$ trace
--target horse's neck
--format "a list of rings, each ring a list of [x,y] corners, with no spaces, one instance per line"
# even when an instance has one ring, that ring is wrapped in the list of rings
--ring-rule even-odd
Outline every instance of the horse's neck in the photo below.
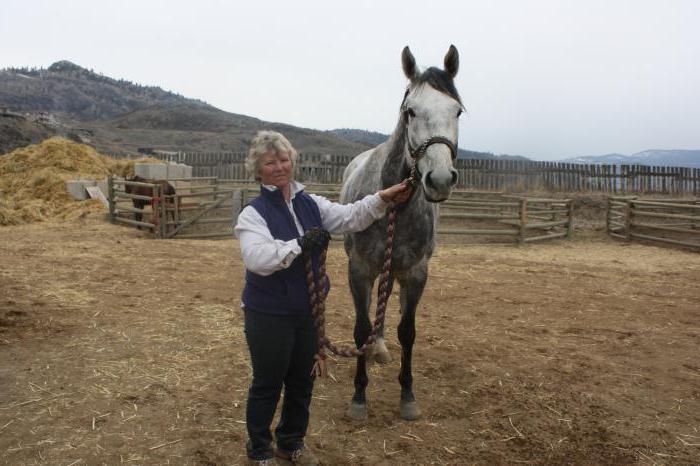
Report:
[[[388,153],[382,169],[381,182],[383,188],[391,186],[400,182],[409,176],[410,172],[410,168],[406,161],[407,159],[405,137],[405,131],[403,126],[400,122],[391,136],[385,145],[385,149]]]

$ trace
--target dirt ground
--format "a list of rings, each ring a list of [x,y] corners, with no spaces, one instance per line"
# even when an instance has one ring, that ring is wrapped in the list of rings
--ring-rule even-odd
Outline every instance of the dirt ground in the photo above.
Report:
[[[417,341],[414,353],[414,389],[425,416],[416,422],[401,421],[398,414],[398,298],[392,295],[388,313],[388,345],[395,358],[390,365],[370,368],[369,420],[353,423],[344,415],[352,393],[353,360],[331,362],[332,378],[317,381],[308,442],[326,465],[492,464],[700,464],[700,255],[694,252],[609,240],[599,231],[577,232],[573,240],[523,246],[441,244],[432,262],[427,290],[419,307]],[[236,240],[151,240],[137,230],[108,224],[100,217],[91,216],[68,223],[48,223],[0,228],[0,460],[7,465],[159,464],[198,465],[244,463],[244,411],[250,368],[239,311],[243,271]],[[336,342],[350,342],[354,312],[345,282],[345,254],[337,243],[329,253],[329,271],[335,286],[328,300],[328,335]]]

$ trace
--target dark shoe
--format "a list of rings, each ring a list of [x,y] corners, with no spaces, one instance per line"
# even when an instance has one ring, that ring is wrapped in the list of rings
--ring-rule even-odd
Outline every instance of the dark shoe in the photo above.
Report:
[[[277,466],[281,463],[277,462],[276,458],[272,457],[273,458],[269,458],[260,460],[256,460],[249,458],[247,459],[247,463],[245,463],[249,466]]]
[[[320,464],[319,460],[305,447],[292,451],[279,450],[274,451],[276,456],[285,461],[278,464],[291,464],[301,466],[319,466]]]

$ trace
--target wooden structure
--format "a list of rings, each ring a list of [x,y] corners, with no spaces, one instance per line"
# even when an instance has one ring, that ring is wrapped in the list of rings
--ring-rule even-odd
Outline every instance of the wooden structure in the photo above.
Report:
[[[240,200],[235,196],[240,195],[240,190],[223,187],[216,178],[195,178],[168,180],[176,189],[176,195],[164,196],[160,191],[160,186],[156,184],[141,183],[110,177],[109,182],[109,197],[110,218],[112,222],[148,229],[155,238],[211,238],[232,236],[235,217],[234,207],[240,209]],[[127,193],[125,188],[127,185],[148,187],[153,189],[153,196],[145,196]],[[148,204],[142,209],[133,208],[132,199],[146,200]],[[134,214],[141,214],[144,218],[140,221],[135,220]]]
[[[155,238],[206,238],[231,237],[238,213],[251,200],[259,194],[259,185],[251,180],[219,179],[212,177],[172,180],[168,180],[177,188],[174,196],[163,196],[159,191],[159,185],[129,181],[112,177],[109,181],[109,204],[111,221],[150,230]],[[570,199],[551,199],[526,197],[493,192],[455,191],[450,199],[439,206],[437,234],[442,235],[468,235],[505,238],[524,243],[571,236],[572,231],[573,205]],[[337,201],[339,197],[340,186],[336,184],[307,184],[307,191]],[[126,185],[143,186],[154,189],[153,197],[126,193]],[[133,208],[132,199],[144,199],[149,203],[144,209]],[[139,212],[144,218],[138,222],[134,217]]]
[[[642,194],[656,193],[681,195],[685,194],[700,195],[700,168],[603,164],[580,164],[557,162],[541,162],[522,160],[481,159],[459,159],[454,163],[459,175],[457,188],[481,191],[529,192],[536,191],[561,192],[603,192],[615,194],[631,193]],[[174,154],[153,154],[160,159],[193,165],[193,175],[197,177],[216,177],[220,179],[246,179],[244,164],[245,152],[193,153],[179,152]],[[322,154],[300,154],[296,177],[300,181],[308,183],[341,184],[344,169],[353,156]]]
[[[619,239],[632,240],[636,239],[659,243],[671,244],[700,250],[700,200],[639,199],[633,196],[625,197],[609,197],[607,201],[606,228],[609,235]]]
[[[490,192],[457,191],[445,202],[440,205],[438,225],[438,235],[475,235],[487,237],[501,237],[522,243],[527,243],[571,236],[573,229],[573,202],[569,199],[559,199],[539,198]]]
[[[571,235],[573,227],[573,202],[568,199],[557,199],[535,198],[505,194],[496,192],[474,191],[459,191],[455,191],[447,202],[439,204],[438,225],[437,233],[442,236],[449,235],[466,235],[503,238],[523,243],[566,237]],[[221,180],[221,185],[240,189],[241,207],[259,194],[259,185],[245,180]],[[339,197],[340,185],[334,184],[311,184],[305,184],[308,192],[324,196],[331,200],[337,201]]]
[[[150,229],[155,233],[161,230],[156,227],[159,221],[158,210],[153,208],[156,199],[160,199],[160,186],[156,184],[151,184],[124,180],[110,175],[108,179],[108,196],[110,221],[113,223],[120,223],[130,225],[139,228],[146,228]],[[152,189],[153,196],[143,196],[126,192],[126,185],[147,187]],[[149,203],[149,209],[139,209],[133,206],[132,199],[137,199],[145,201]],[[136,220],[134,215],[129,214],[141,214],[141,220]],[[143,221],[144,217],[147,221]]]

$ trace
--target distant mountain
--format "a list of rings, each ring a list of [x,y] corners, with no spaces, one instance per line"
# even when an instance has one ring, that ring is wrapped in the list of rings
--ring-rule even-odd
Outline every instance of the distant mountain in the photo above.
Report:
[[[358,142],[366,144],[370,147],[376,146],[386,141],[389,136],[385,134],[366,130],[343,128],[339,129],[328,130],[327,132],[347,141]]]
[[[289,124],[269,122],[252,117],[224,111],[202,101],[185,97],[154,86],[146,86],[102,75],[67,61],[58,61],[46,69],[26,68],[11,68],[0,70],[0,154],[30,143],[40,142],[43,137],[58,135],[91,145],[104,152],[124,152],[135,153],[144,148],[171,151],[214,152],[247,151],[250,140],[259,129],[272,129],[284,133],[301,153],[324,153],[340,155],[356,155],[385,141],[389,136],[380,133],[354,129],[341,129],[322,131],[297,127]],[[528,160],[519,156],[499,156],[489,153],[470,151],[459,149],[459,158]]]
[[[381,144],[389,138],[389,135],[365,130],[343,128],[326,131],[348,141],[367,144],[371,147]],[[458,158],[463,159],[490,159],[513,160],[530,160],[524,156],[511,155],[494,155],[494,153],[471,151],[458,148]]]
[[[105,120],[127,112],[154,105],[169,105],[185,103],[196,103],[203,106],[208,105],[153,86],[144,86],[124,80],[118,80],[98,74],[67,61],[60,61],[53,64],[47,69],[10,68],[0,71],[0,107],[8,107],[14,110],[29,112],[46,112],[64,114],[79,120]]]
[[[563,162],[574,163],[597,164],[627,164],[632,165],[636,164],[652,166],[676,166],[683,167],[700,168],[700,150],[648,150],[630,155],[625,155],[616,153],[597,156],[584,156],[561,160]]]
[[[226,112],[199,100],[187,98],[154,86],[144,86],[127,81],[107,77],[67,61],[58,61],[46,69],[12,68],[0,70],[0,114],[14,115],[3,119],[0,128],[0,154],[38,140],[42,132],[20,119],[30,120],[51,119],[54,123],[48,132],[90,144],[105,152],[137,152],[139,148],[208,152],[245,151],[257,130],[271,129],[283,132],[300,152],[355,155],[369,148],[369,144],[340,138],[331,133],[280,123],[267,122],[253,117]]]

